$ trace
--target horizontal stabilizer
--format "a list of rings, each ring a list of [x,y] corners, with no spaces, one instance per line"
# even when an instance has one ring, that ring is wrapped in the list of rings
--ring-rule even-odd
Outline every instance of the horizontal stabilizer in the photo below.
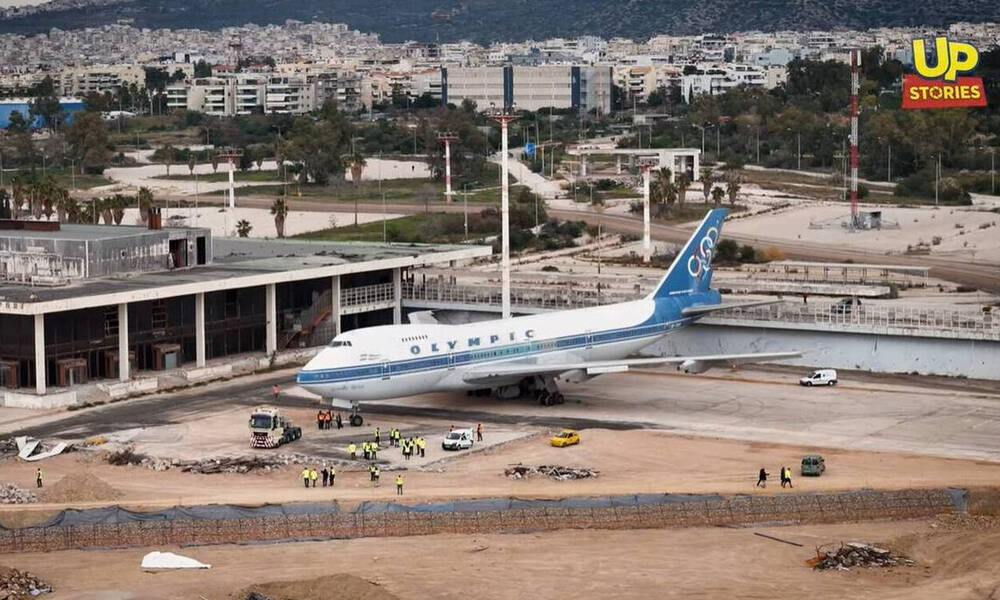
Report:
[[[729,303],[685,307],[681,312],[685,316],[689,316],[706,314],[719,311],[737,308],[745,308],[775,304],[782,302],[783,300],[773,299],[767,300]]]
[[[411,324],[437,324],[438,320],[434,317],[433,311],[427,310],[425,311],[415,311],[408,314],[408,319]]]

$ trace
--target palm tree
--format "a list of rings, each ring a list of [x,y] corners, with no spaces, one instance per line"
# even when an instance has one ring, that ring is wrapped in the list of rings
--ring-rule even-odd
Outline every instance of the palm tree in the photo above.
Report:
[[[730,205],[735,206],[741,187],[741,177],[737,172],[731,173],[727,182],[726,191],[730,204]]]
[[[217,155],[212,153],[211,158],[211,164],[213,171],[213,173],[217,173],[218,168],[219,164],[219,159]]]
[[[713,191],[713,184],[715,180],[711,173],[708,169],[702,169],[701,175],[698,181],[702,184],[702,190],[705,204],[708,203]]]
[[[684,203],[685,203],[687,190],[691,183],[691,177],[685,170],[676,177],[677,198],[679,207],[683,207]]]
[[[71,197],[67,191],[63,190],[63,193],[57,198],[55,206],[58,221],[62,223],[71,222],[69,219],[75,216],[77,211],[76,200]]]
[[[150,213],[153,206],[154,200],[152,192],[147,187],[141,187],[139,190],[137,200],[141,219],[144,224],[149,222]]]
[[[167,144],[163,149],[164,157],[164,163],[166,167],[166,174],[169,178],[170,172],[170,168],[174,161],[174,149],[171,144]]]
[[[125,213],[125,209],[136,201],[134,197],[131,197],[120,194],[115,194],[112,198],[112,205],[111,207],[113,219],[115,225],[121,225]]]
[[[711,192],[711,196],[716,206],[722,205],[721,204],[722,199],[726,196],[726,191],[721,187],[717,186],[712,188]]]
[[[15,176],[12,182],[12,210],[13,216],[15,219],[20,218],[25,199],[28,194],[27,187],[20,176]]]
[[[196,157],[192,152],[189,156],[188,161],[189,175],[193,175],[193,172],[196,165]]]
[[[348,159],[352,180],[355,186],[359,185],[360,183],[364,168],[368,164],[362,155],[356,153],[351,156]]]
[[[677,198],[677,186],[672,180],[672,171],[666,167],[662,167],[654,173],[654,178],[651,184],[651,202],[657,205],[656,216],[660,215],[662,211],[662,205],[665,204],[669,207],[673,205]]]
[[[252,226],[246,219],[242,219],[236,223],[236,231],[238,236],[242,238],[247,238],[252,230]]]
[[[284,237],[284,231],[285,219],[288,213],[287,205],[284,198],[279,198],[275,199],[270,208],[270,212],[274,217],[275,226],[278,239]]]
[[[103,220],[105,225],[112,225],[114,221],[113,207],[114,209],[115,196],[98,199],[97,207],[100,212],[100,215]]]

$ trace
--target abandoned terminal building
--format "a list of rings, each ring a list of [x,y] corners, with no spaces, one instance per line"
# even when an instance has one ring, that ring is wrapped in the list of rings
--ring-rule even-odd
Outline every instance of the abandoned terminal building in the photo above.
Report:
[[[209,230],[194,228],[159,228],[159,218],[150,218],[151,227],[61,224],[56,222],[0,220],[0,392],[43,394],[92,380],[128,381],[140,371],[160,371],[182,366],[204,367],[208,360],[248,353],[272,356],[285,349],[324,345],[338,332],[359,327],[402,322],[401,285],[410,268],[489,256],[490,247],[308,242],[285,240],[213,239]]]

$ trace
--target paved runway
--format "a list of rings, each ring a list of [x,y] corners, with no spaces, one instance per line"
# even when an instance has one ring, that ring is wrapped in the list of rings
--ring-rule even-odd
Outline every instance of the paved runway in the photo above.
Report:
[[[437,394],[365,404],[362,408],[370,413],[435,417],[462,423],[520,423],[552,427],[629,429],[636,428],[662,429],[682,434],[877,451],[897,451],[1000,462],[1000,391],[962,390],[955,385],[925,387],[915,383],[879,384],[877,376],[865,375],[854,380],[844,374],[837,388],[801,388],[792,374],[755,371],[715,372],[705,375],[684,375],[669,371],[650,371],[602,376],[584,384],[563,386],[569,400],[566,405],[544,408],[526,400],[504,401],[453,394]],[[2,427],[4,431],[43,437],[77,439],[116,430],[189,421],[223,407],[248,406],[269,402],[269,387],[277,380],[289,386],[280,403],[290,406],[317,406],[308,394],[291,385],[288,374],[204,387],[181,393],[136,400],[70,413],[51,421]]]

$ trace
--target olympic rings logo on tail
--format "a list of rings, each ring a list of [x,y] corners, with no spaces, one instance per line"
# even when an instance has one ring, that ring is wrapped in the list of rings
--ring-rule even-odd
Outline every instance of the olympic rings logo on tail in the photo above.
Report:
[[[711,262],[719,236],[719,229],[713,226],[708,229],[705,234],[698,243],[687,262],[687,268],[690,275],[700,281],[711,269]]]

